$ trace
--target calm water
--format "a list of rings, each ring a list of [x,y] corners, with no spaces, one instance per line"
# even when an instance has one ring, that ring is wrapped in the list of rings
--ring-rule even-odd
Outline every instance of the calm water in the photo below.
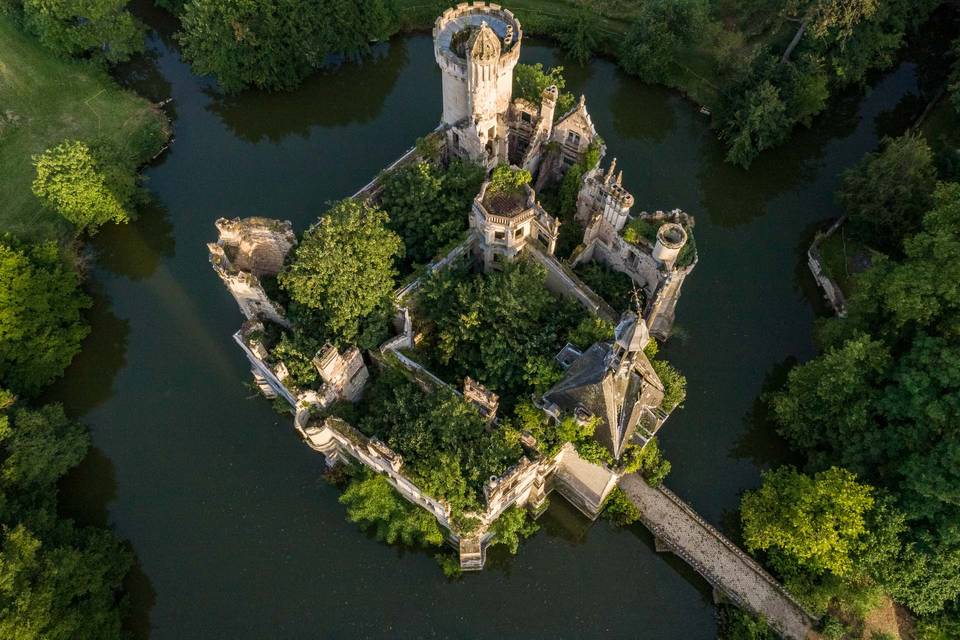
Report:
[[[154,38],[154,55],[122,72],[132,84],[154,99],[173,97],[176,139],[169,153],[145,172],[157,202],[134,224],[104,231],[96,238],[94,330],[86,349],[53,395],[92,428],[95,451],[63,485],[64,508],[83,521],[111,524],[135,549],[140,565],[130,583],[138,633],[153,638],[429,637],[714,638],[715,630],[709,587],[676,558],[654,554],[651,537],[641,528],[619,530],[601,522],[591,525],[556,497],[539,533],[513,558],[494,551],[486,572],[448,583],[429,554],[400,551],[367,538],[346,521],[335,491],[320,480],[324,462],[297,439],[290,425],[245,386],[250,376],[243,356],[229,338],[240,322],[240,312],[207,264],[205,243],[215,239],[215,218],[256,215],[291,219],[301,230],[323,210],[324,202],[349,195],[439,121],[440,81],[428,36],[413,36],[382,46],[373,60],[313,78],[296,93],[219,98],[210,81],[193,77],[167,39]],[[582,93],[641,210],[680,207],[696,215],[701,260],[681,299],[675,336],[664,352],[689,377],[689,400],[663,430],[662,445],[674,465],[668,484],[712,521],[729,530],[741,491],[757,485],[761,469],[780,458],[782,450],[754,406],[759,392],[790,360],[812,354],[811,321],[819,304],[803,262],[803,251],[815,228],[836,213],[830,196],[839,172],[876,144],[878,132],[897,130],[902,120],[897,104],[917,91],[914,68],[908,63],[876,81],[871,92],[842,100],[811,132],[801,132],[784,150],[765,156],[749,174],[724,165],[704,117],[680,97],[627,78],[604,60],[567,68],[570,89]],[[547,44],[527,44],[523,61],[563,62]]]

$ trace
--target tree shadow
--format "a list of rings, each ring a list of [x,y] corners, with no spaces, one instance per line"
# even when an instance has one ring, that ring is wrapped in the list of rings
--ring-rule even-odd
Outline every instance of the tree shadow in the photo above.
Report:
[[[616,80],[614,93],[609,105],[615,131],[619,138],[640,140],[661,144],[674,130],[676,126],[675,109],[682,107],[678,103],[681,98],[672,94],[668,89],[655,85],[648,85],[618,69],[616,73]],[[642,117],[637,117],[638,111],[642,113]],[[681,105],[687,109],[690,105]]]
[[[93,241],[96,252],[98,266],[113,274],[137,281],[150,277],[163,259],[173,257],[175,250],[174,228],[165,205],[152,193],[147,203],[139,207],[137,219],[127,224],[109,225],[102,228]]]
[[[802,463],[802,457],[791,450],[786,440],[777,433],[771,407],[768,400],[769,394],[783,388],[789,372],[797,363],[797,359],[791,356],[775,364],[765,377],[760,392],[744,419],[746,425],[731,450],[731,456],[740,459],[748,459],[760,469],[768,469],[780,465]]]
[[[44,402],[62,402],[67,414],[76,419],[81,417],[100,405],[112,396],[114,380],[117,374],[126,364],[127,343],[130,329],[128,321],[118,318],[112,311],[110,300],[94,280],[89,283],[93,305],[86,315],[91,327],[91,332],[83,342],[82,349],[67,368],[63,376],[45,391],[42,398]]]
[[[236,135],[244,141],[255,143],[266,140],[276,144],[292,134],[306,138],[314,126],[341,126],[367,123],[381,114],[386,100],[409,58],[406,39],[396,38],[388,43],[378,43],[372,47],[370,53],[361,60],[330,57],[331,69],[310,75],[296,90],[285,92],[270,92],[251,90],[231,95],[223,95],[213,89],[203,89],[210,99],[207,109],[214,114]],[[362,65],[363,82],[357,82],[356,70],[345,66]]]

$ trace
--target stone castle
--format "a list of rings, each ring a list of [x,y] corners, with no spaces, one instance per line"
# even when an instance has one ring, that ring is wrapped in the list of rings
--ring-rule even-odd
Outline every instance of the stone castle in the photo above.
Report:
[[[628,444],[646,445],[669,416],[662,408],[665,388],[643,350],[652,336],[662,340],[669,336],[683,280],[697,264],[691,237],[694,219],[681,211],[630,214],[635,198],[624,188],[615,160],[605,169],[590,166],[582,176],[576,203],[576,219],[585,229],[582,243],[567,262],[554,257],[561,221],[538,202],[537,191],[562,179],[569,167],[582,162],[590,149],[599,150],[601,161],[605,151],[582,97],[569,112],[557,115],[558,87],[547,87],[539,105],[513,97],[513,70],[519,59],[523,33],[516,16],[497,5],[477,2],[448,9],[437,19],[433,30],[435,57],[442,71],[443,107],[441,123],[432,134],[443,159],[464,158],[490,170],[504,163],[530,171],[534,180],[515,198],[488,196],[489,179],[483,184],[468,213],[469,229],[463,242],[427,268],[427,274],[466,258],[487,272],[519,257],[534,260],[546,268],[548,289],[578,301],[591,313],[615,323],[614,335],[582,352],[569,344],[555,356],[565,376],[535,402],[549,417],[597,421],[596,439],[618,460]],[[270,297],[264,283],[278,273],[296,240],[290,223],[260,218],[217,220],[218,241],[209,245],[211,263],[237,301],[246,321],[233,338],[248,356],[256,383],[267,397],[284,399],[295,412],[295,426],[307,444],[325,455],[329,465],[347,457],[385,475],[402,496],[432,513],[447,530],[465,569],[480,569],[484,564],[493,521],[511,505],[541,510],[554,489],[592,519],[622,475],[617,469],[582,460],[569,442],[553,457],[540,456],[535,439],[524,437],[525,455],[501,477],[491,477],[484,489],[485,512],[473,515],[482,524],[468,535],[460,536],[452,524],[450,506],[422,492],[404,472],[402,457],[375,438],[368,438],[342,420],[317,416],[336,401],[357,401],[369,376],[368,365],[396,362],[426,389],[450,385],[413,360],[407,352],[417,342],[415,296],[420,279],[395,292],[395,335],[374,352],[364,354],[356,347],[324,346],[312,361],[323,382],[317,389],[298,389],[282,361],[272,356],[267,340],[269,326],[288,327],[283,308]],[[628,275],[635,285],[636,308],[620,315],[578,278],[572,267],[594,260]],[[457,391],[494,426],[499,402],[497,395],[469,377]],[[380,190],[379,177],[352,197],[377,200]],[[386,170],[423,160],[412,148]],[[623,233],[634,225],[646,233]]]

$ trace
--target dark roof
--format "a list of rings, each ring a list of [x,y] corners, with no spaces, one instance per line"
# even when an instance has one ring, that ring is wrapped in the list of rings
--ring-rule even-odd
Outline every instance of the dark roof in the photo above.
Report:
[[[565,413],[575,413],[585,411],[600,420],[594,437],[617,458],[633,433],[637,423],[647,408],[659,406],[663,396],[662,384],[647,359],[642,352],[636,354],[636,360],[628,375],[618,376],[607,368],[612,356],[612,346],[608,343],[596,343],[571,364],[564,377],[543,396],[545,401],[556,405]]]

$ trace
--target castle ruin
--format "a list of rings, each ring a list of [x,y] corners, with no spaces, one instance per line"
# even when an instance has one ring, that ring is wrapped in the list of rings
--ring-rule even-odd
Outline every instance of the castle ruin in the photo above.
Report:
[[[692,244],[693,218],[680,211],[631,214],[634,201],[613,161],[607,169],[585,167],[576,202],[576,219],[585,227],[582,243],[567,262],[555,256],[561,220],[538,202],[537,191],[560,181],[572,165],[583,163],[591,149],[606,153],[582,96],[566,114],[556,114],[559,92],[554,85],[544,90],[539,105],[513,96],[513,71],[519,59],[523,33],[518,19],[499,5],[476,2],[448,9],[436,21],[433,32],[435,57],[442,71],[443,99],[441,123],[433,134],[443,159],[462,158],[491,170],[505,164],[531,172],[533,180],[515,195],[489,194],[489,176],[474,199],[468,215],[469,229],[462,243],[427,268],[427,274],[465,258],[487,271],[524,256],[546,267],[548,289],[580,302],[591,313],[617,324],[613,336],[581,352],[570,344],[554,357],[564,370],[563,378],[535,401],[555,421],[566,415],[600,424],[594,438],[618,460],[628,445],[646,446],[669,416],[661,407],[665,388],[643,350],[652,336],[662,340],[669,336],[682,283],[698,260]],[[540,455],[535,438],[523,436],[524,455],[500,477],[491,477],[484,487],[485,511],[471,514],[480,524],[467,535],[458,535],[448,504],[423,492],[404,472],[404,459],[376,438],[368,438],[341,419],[320,416],[333,402],[359,400],[369,375],[367,364],[397,362],[426,389],[446,386],[472,404],[492,428],[496,428],[499,396],[467,376],[461,393],[403,353],[415,344],[413,308],[406,300],[419,288],[419,278],[395,293],[396,335],[366,357],[357,347],[324,346],[311,360],[323,383],[317,388],[297,389],[284,363],[266,347],[270,324],[290,328],[281,304],[268,297],[269,281],[276,276],[296,241],[290,223],[260,218],[217,220],[218,241],[209,245],[211,263],[248,319],[234,337],[248,357],[256,383],[268,397],[283,398],[295,413],[295,427],[309,446],[325,455],[329,465],[347,457],[385,476],[398,493],[435,516],[459,550],[462,569],[482,569],[494,522],[511,505],[540,511],[554,489],[592,519],[623,474],[614,467],[586,462],[569,441],[553,456]],[[577,277],[572,267],[594,260],[628,275],[638,291],[636,308],[621,315]],[[379,178],[353,196],[377,200]],[[412,148],[387,170],[421,159]]]

